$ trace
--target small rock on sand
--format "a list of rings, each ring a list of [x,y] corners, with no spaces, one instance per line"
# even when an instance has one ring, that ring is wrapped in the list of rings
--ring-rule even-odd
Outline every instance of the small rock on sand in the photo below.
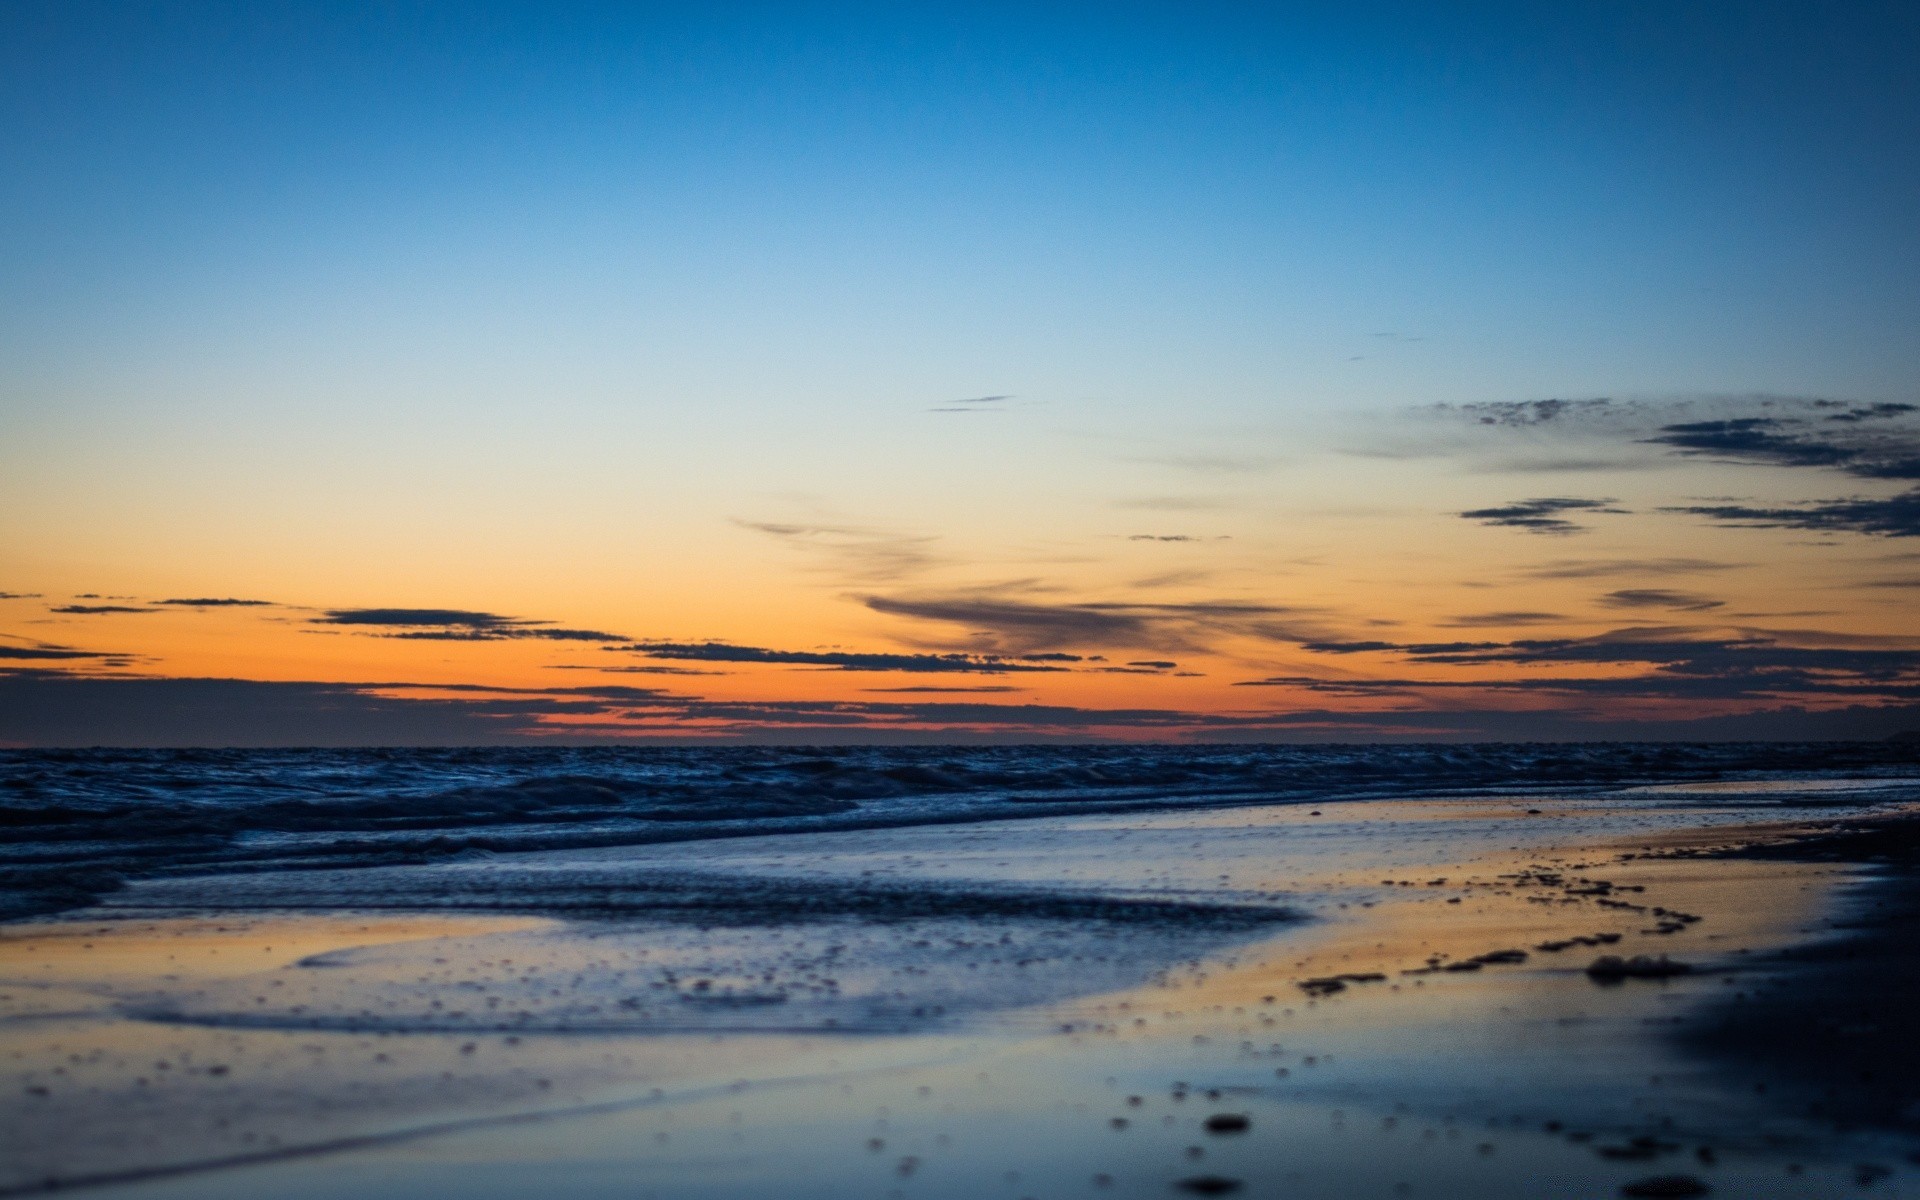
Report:
[[[1596,980],[1606,981],[1630,978],[1664,978],[1687,973],[1691,970],[1690,965],[1672,960],[1665,955],[1654,956],[1638,955],[1626,958],[1616,955],[1602,955],[1586,968],[1586,974]]]
[[[1182,1190],[1201,1195],[1222,1195],[1238,1191],[1243,1185],[1241,1180],[1215,1175],[1204,1175],[1186,1178],[1178,1181],[1176,1186]]]
[[[1622,1187],[1622,1194],[1631,1197],[1691,1197],[1707,1195],[1710,1191],[1708,1185],[1693,1176],[1683,1175],[1669,1175],[1652,1177],[1628,1183]]]

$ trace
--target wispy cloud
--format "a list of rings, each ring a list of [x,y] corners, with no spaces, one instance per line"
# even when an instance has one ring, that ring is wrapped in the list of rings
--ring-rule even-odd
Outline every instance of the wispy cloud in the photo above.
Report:
[[[891,671],[915,673],[965,673],[998,674],[1018,672],[1060,672],[1067,668],[1052,661],[957,653],[947,654],[781,650],[716,642],[683,643],[669,642],[643,642],[608,649],[630,652],[652,658],[709,662],[776,664],[828,667],[846,671]]]
[[[821,558],[825,570],[851,583],[893,583],[922,573],[943,561],[931,550],[938,538],[931,535],[911,534],[883,528],[858,525],[735,520],[735,525],[779,539],[784,543]]]
[[[551,623],[470,610],[427,608],[358,608],[327,610],[322,616],[311,619],[312,624],[379,630],[381,636],[413,640],[488,641],[523,639],[611,643],[629,640],[621,635],[601,631],[555,627]]]
[[[1585,527],[1564,517],[1564,513],[1579,512],[1622,514],[1628,510],[1618,508],[1616,500],[1549,497],[1518,501],[1507,505],[1460,512],[1460,517],[1487,525],[1517,528],[1532,534],[1563,536],[1586,531]]]
[[[145,607],[107,604],[100,605],[69,604],[50,608],[49,612],[67,615],[151,614],[158,610]]]
[[[1913,489],[1895,496],[1884,498],[1859,497],[1809,502],[1798,505],[1718,504],[1671,506],[1660,511],[1700,516],[1729,525],[1753,528],[1788,528],[1832,533],[1850,532],[1889,537],[1920,537],[1920,489]]]
[[[1498,611],[1483,613],[1458,615],[1442,622],[1446,626],[1464,628],[1497,628],[1551,624],[1567,620],[1563,615],[1549,612],[1525,611]]]
[[[1617,608],[1654,608],[1689,611],[1702,611],[1724,607],[1724,602],[1695,593],[1671,589],[1649,588],[1615,590],[1601,597],[1599,602],[1605,606]]]
[[[1620,720],[1601,711],[1504,709],[1481,704],[1411,710],[1291,708],[1282,711],[1198,712],[1142,707],[1091,708],[1069,705],[951,700],[710,700],[642,688],[590,687],[548,690],[375,683],[270,682],[221,678],[108,677],[24,672],[0,675],[0,740],[46,745],[201,746],[280,746],[459,745],[647,739],[817,743],[823,741],[1020,741],[1114,737],[1197,740],[1457,740],[1555,738],[1847,737],[1882,736],[1920,721],[1920,706],[1907,703],[1810,712],[1796,706],[1699,719]],[[1277,680],[1249,681],[1254,686],[1316,687],[1327,694],[1356,695],[1353,684]],[[1384,695],[1394,681],[1382,681],[1370,694]]]
[[[1525,577],[1536,579],[1576,579],[1624,576],[1668,576],[1711,572],[1735,569],[1745,565],[1741,563],[1679,557],[1662,558],[1611,559],[1601,560],[1556,560],[1524,572]]]
[[[938,413],[981,413],[1005,411],[1005,402],[1015,398],[1010,395],[997,394],[979,396],[948,401],[931,407],[926,411]]]
[[[1174,603],[1039,600],[998,590],[987,589],[946,593],[863,597],[864,603],[873,611],[912,619],[958,625],[1005,654],[1060,648],[1118,647],[1198,652],[1220,636],[1235,635],[1278,641],[1293,641],[1325,634],[1325,614],[1319,609],[1241,601],[1197,601]]]

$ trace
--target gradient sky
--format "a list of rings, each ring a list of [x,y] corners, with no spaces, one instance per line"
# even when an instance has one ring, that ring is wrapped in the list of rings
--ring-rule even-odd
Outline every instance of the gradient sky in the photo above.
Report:
[[[0,745],[462,742],[594,737],[1247,739],[1882,736],[1920,723],[1920,11],[1911,5],[817,6],[58,4],[0,7]]]

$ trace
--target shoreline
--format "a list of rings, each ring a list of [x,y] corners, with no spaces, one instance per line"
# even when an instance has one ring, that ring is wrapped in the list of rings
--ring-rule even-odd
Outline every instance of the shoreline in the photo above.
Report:
[[[1862,1177],[1900,1195],[1911,1126],[1867,1117],[1900,1110],[1902,1087],[1858,1111],[1805,1111],[1854,1061],[1766,1057],[1778,1035],[1859,983],[1829,967],[1887,968],[1860,937],[1893,939],[1919,894],[1920,818],[1876,818],[1873,836],[1905,848],[1863,887],[1854,860],[1893,852],[1805,806],[1788,822],[1756,826],[1754,807],[1498,798],[1124,814],[765,839],[343,873],[363,900],[475,887],[622,888],[671,868],[710,880],[703,904],[560,918],[477,911],[276,908],[318,879],[259,876],[143,884],[92,912],[7,928],[16,954],[31,929],[70,985],[0,1024],[15,1047],[60,1043],[7,1106],[50,1140],[21,1193],[48,1176],[113,1173],[145,1182],[98,1186],[112,1197],[334,1196],[359,1171],[415,1173],[369,1196],[488,1195],[495,1168],[545,1158],[569,1195],[596,1197],[592,1164],[611,1154],[662,1196],[719,1196],[712,1162],[797,1195],[998,1196],[1000,1171],[1057,1180],[1044,1195],[1154,1196],[1206,1174],[1289,1195],[1601,1196],[1678,1173],[1738,1195],[1827,1196]],[[1697,969],[1672,979],[1599,984],[1585,970],[1597,955],[1667,953]],[[844,896],[1031,895],[1036,887],[1079,896],[1069,904],[848,903]],[[1253,900],[1308,921],[1221,928],[1219,908]],[[166,1080],[139,1066],[128,1045],[175,1066]],[[1212,1131],[1212,1117],[1247,1117],[1251,1131]],[[1899,1040],[1909,1022],[1857,1040]],[[118,965],[104,975],[89,937]]]
[[[1846,864],[1875,872],[1848,901],[1838,935],[1755,958],[1753,967],[1775,978],[1746,990],[1744,999],[1725,1003],[1683,1042],[1692,1050],[1713,1056],[1790,1105],[1843,1131],[1865,1125],[1920,1135],[1920,811],[1897,815],[1844,819],[1840,829],[1805,829],[1779,840],[1723,852],[1748,861]]]

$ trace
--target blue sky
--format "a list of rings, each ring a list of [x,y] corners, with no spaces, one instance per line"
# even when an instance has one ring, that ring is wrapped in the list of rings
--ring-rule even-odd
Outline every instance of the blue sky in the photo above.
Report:
[[[681,6],[15,3],[0,25],[0,540],[13,549],[0,590],[32,596],[266,594],[293,605],[472,609],[676,640],[722,639],[789,652],[988,652],[1006,631],[880,622],[874,586],[1051,597],[1097,606],[1184,586],[1183,603],[1312,602],[1327,623],[1405,622],[1393,586],[1480,587],[1538,541],[1491,541],[1458,514],[1541,500],[1606,500],[1635,519],[1590,523],[1617,557],[1711,558],[1712,538],[1773,538],[1734,557],[1841,592],[1884,576],[1881,528],[1841,513],[1819,551],[1724,514],[1888,497],[1887,475],[1786,470],[1777,447],[1714,460],[1662,435],[1663,422],[1756,419],[1772,396],[1790,401],[1793,437],[1814,437],[1828,414],[1920,394],[1920,14],[1906,5]],[[147,673],[346,682],[394,677],[391,663],[266,647],[256,629],[145,641],[129,627],[110,649],[142,648]],[[1619,424],[1541,426],[1475,450],[1427,418],[1437,407],[1601,396],[1654,406]],[[1884,588],[1823,609],[1823,635],[1895,637]],[[68,630],[37,609],[3,628],[50,645],[91,645],[98,621]],[[437,677],[524,682],[528,662],[436,665]],[[1299,666],[1243,651],[1236,670],[1291,678]],[[1226,694],[1181,693],[1152,703],[1220,711]],[[1906,432],[1845,453],[1898,462]]]

